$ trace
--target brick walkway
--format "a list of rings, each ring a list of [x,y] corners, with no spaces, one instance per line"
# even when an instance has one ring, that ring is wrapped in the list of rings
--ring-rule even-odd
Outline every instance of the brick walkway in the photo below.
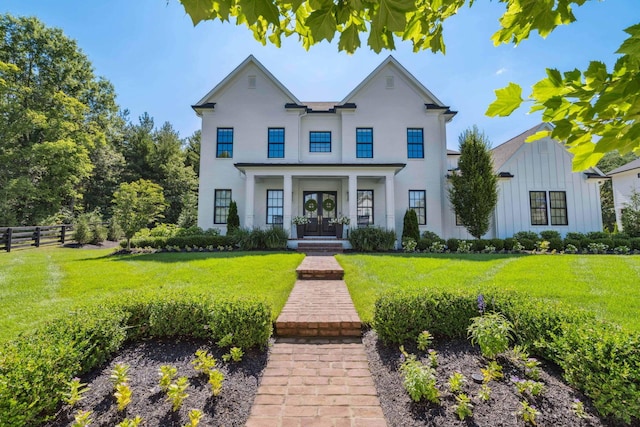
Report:
[[[331,427],[387,427],[370,371],[364,347],[360,338],[360,322],[344,282],[340,280],[298,280],[276,324],[277,341],[273,347],[246,427],[326,426]],[[303,277],[302,271],[312,275],[315,265],[318,273],[324,271],[334,275],[338,269],[342,278],[342,269],[333,257],[321,256],[307,256],[298,269],[299,278]],[[300,338],[282,338],[283,334]],[[337,337],[326,338],[329,334]]]

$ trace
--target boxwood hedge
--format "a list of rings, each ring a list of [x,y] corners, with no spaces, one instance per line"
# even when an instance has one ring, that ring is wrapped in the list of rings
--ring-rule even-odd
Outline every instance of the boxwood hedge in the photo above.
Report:
[[[589,396],[601,415],[626,423],[640,422],[640,334],[627,332],[614,325],[598,320],[593,313],[571,307],[557,302],[533,299],[528,296],[492,290],[484,295],[488,310],[502,312],[514,325],[516,343],[527,346],[532,353],[551,361],[561,367],[566,381]],[[412,292],[394,291],[383,295],[376,301],[373,325],[381,340],[388,343],[399,343],[415,340],[421,331],[428,330],[435,335],[449,338],[465,336],[471,318],[479,315],[477,304],[477,295],[463,292],[422,290]]]
[[[68,388],[67,381],[107,362],[122,346],[125,342],[151,338],[184,336],[218,340],[230,334],[232,345],[247,348],[266,345],[271,334],[271,308],[262,301],[250,299],[231,299],[219,300],[208,295],[192,296],[175,294],[171,295],[150,295],[108,302],[100,306],[76,311],[54,321],[36,332],[21,336],[0,348],[0,425],[5,426],[37,425],[45,421],[55,412]]]

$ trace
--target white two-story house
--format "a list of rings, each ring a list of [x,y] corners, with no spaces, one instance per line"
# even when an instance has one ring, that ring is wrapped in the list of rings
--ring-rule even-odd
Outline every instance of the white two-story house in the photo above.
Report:
[[[458,226],[447,196],[447,174],[456,163],[455,154],[446,149],[446,124],[456,115],[391,56],[385,60],[349,94],[339,102],[301,102],[254,57],[250,56],[192,107],[202,119],[198,225],[204,229],[217,228],[225,232],[230,201],[236,201],[241,224],[243,228],[282,226],[294,238],[300,238],[291,222],[295,215],[309,218],[303,237],[336,235],[330,220],[339,216],[348,216],[352,227],[369,225],[402,232],[403,216],[408,208],[416,211],[421,231],[430,230],[443,237],[468,237],[463,227]],[[510,160],[527,150],[517,145],[503,165],[513,169],[495,171],[505,180],[516,178],[526,183],[518,189],[528,193],[518,198],[509,197],[507,203],[522,203],[517,223],[505,228],[500,217],[511,214],[498,206],[489,236],[508,237],[512,232],[532,228],[526,213],[540,216],[543,206],[550,220],[544,229],[558,227],[560,232],[600,230],[601,224],[598,185],[591,176],[570,173],[570,157],[564,148],[548,143],[547,154],[561,150],[563,158],[548,165],[555,169],[552,181],[526,177],[533,172],[526,160]],[[556,225],[558,195],[553,191],[565,191],[565,220]],[[563,173],[584,184],[584,188],[565,187]],[[545,203],[530,195],[528,181],[545,194]],[[578,210],[590,210],[594,213],[585,223],[583,216],[575,216]],[[572,197],[575,191],[592,195],[585,199]],[[510,179],[508,171],[518,170]],[[580,206],[567,206],[577,200]],[[568,160],[569,166],[559,164]]]

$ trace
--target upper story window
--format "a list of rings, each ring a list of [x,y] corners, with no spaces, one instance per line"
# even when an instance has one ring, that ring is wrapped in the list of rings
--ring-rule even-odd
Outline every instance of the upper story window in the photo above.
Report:
[[[217,128],[217,141],[216,158],[233,158],[233,128]]]
[[[423,128],[407,128],[407,140],[408,158],[424,158],[424,149]]]
[[[331,153],[331,131],[310,131],[310,152],[321,153]]]
[[[413,209],[416,213],[418,218],[418,225],[426,225],[426,190],[409,190],[409,209]]]
[[[356,158],[373,158],[373,128],[356,128]]]
[[[268,128],[268,158],[284,158],[284,128]]]

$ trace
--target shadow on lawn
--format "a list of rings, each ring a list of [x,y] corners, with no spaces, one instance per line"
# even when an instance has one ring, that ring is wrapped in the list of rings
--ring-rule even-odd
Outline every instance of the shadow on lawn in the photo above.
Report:
[[[294,255],[298,252],[290,251],[273,250],[275,251],[260,251],[252,252],[248,251],[222,252],[169,252],[147,253],[132,253],[128,254],[120,253],[112,253],[100,257],[79,259],[79,261],[109,260],[118,262],[125,261],[144,261],[166,263],[176,263],[195,260],[218,259],[238,258],[247,257],[278,255]]]
[[[491,254],[487,253],[463,254],[455,253],[412,253],[396,252],[374,253],[362,253],[350,252],[341,255],[346,256],[364,255],[372,257],[379,257],[418,258],[442,259],[471,261],[482,262],[492,261],[498,259],[518,258],[530,255],[525,253],[495,253]]]

